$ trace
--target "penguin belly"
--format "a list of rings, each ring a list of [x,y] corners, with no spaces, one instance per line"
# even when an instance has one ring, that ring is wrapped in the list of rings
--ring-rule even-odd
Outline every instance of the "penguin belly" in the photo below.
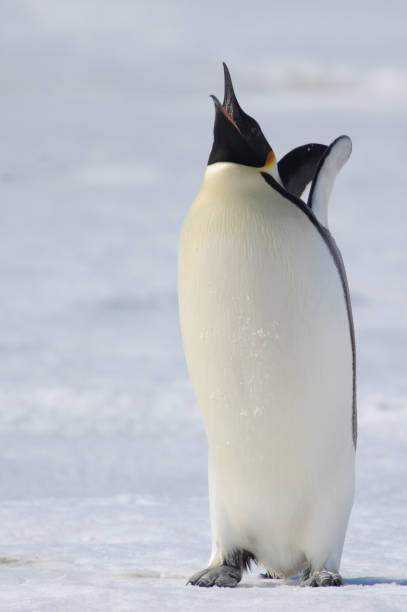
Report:
[[[258,174],[251,168],[247,169],[246,180],[233,187],[233,165],[217,164],[208,168],[202,190],[186,217],[181,236],[179,264],[179,301],[181,326],[188,368],[207,434],[209,449],[209,485],[213,547],[210,565],[217,565],[235,550],[249,550],[265,567],[285,576],[294,575],[308,566],[338,570],[354,490],[354,449],[352,439],[352,351],[347,310],[341,280],[332,255],[315,227],[301,210],[265,183],[259,185]],[[225,189],[224,173],[231,174]]]

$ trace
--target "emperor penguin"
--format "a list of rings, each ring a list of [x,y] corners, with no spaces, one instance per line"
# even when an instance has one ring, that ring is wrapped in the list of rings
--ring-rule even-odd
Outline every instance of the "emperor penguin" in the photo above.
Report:
[[[190,585],[235,587],[253,560],[263,565],[271,577],[300,576],[301,584],[311,586],[340,586],[339,566],[354,493],[354,466],[357,434],[355,381],[356,377],[354,329],[347,281],[341,254],[328,228],[327,207],[335,177],[351,154],[351,139],[342,135],[327,146],[313,143],[296,148],[278,161],[257,122],[243,111],[236,98],[228,69],[225,64],[225,93],[223,103],[213,96],[215,111],[214,140],[202,186],[184,221],[179,246],[179,307],[181,328],[188,370],[203,419],[209,446],[209,490],[212,549],[208,567],[190,577]],[[308,183],[312,183],[307,202],[300,198]]]

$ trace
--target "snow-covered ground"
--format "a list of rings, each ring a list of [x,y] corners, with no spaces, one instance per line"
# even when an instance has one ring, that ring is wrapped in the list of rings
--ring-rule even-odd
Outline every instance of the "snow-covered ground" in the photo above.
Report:
[[[279,2],[166,2],[90,0],[2,0],[0,21],[1,75],[0,205],[0,612],[180,610],[407,610],[407,383],[405,378],[407,333],[406,283],[407,83],[405,26],[407,14],[405,1]],[[343,252],[351,287],[357,334],[359,373],[359,432],[357,493],[342,563],[345,586],[340,589],[302,589],[292,582],[260,581],[254,571],[236,590],[186,588],[186,577],[205,565],[210,550],[206,472],[206,441],[184,363],[177,316],[176,279],[177,239],[184,215],[200,187],[212,136],[213,109],[208,94],[223,95],[221,60],[228,62],[242,106],[258,119],[278,156],[308,141],[328,142],[345,132],[353,138],[354,153],[337,182],[330,209],[331,228]]]

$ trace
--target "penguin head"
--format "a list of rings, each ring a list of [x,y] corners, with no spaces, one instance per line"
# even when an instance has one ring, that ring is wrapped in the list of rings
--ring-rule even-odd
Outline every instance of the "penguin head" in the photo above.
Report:
[[[243,111],[238,102],[234,91],[229,71],[225,63],[223,63],[225,83],[224,99],[222,105],[216,97],[212,95],[215,106],[214,141],[207,165],[219,162],[229,162],[257,169],[263,172],[275,173],[277,168],[275,155],[256,120],[251,117]]]

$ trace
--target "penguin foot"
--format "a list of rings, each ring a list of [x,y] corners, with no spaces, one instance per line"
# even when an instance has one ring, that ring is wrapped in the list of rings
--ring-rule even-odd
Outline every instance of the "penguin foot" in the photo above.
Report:
[[[301,582],[301,586],[320,587],[333,586],[337,587],[343,584],[342,578],[339,573],[335,573],[325,570],[317,571],[312,573],[308,570],[303,573]]]
[[[186,584],[190,584],[202,587],[210,587],[214,586],[223,587],[235,587],[240,582],[242,575],[240,569],[224,565],[217,567],[207,568],[192,575]]]

